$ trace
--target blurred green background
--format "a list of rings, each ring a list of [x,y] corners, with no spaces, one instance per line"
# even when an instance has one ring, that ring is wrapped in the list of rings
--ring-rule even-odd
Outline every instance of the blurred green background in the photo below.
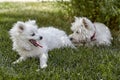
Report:
[[[53,1],[45,2],[47,1],[39,2],[40,1],[34,2],[1,2],[0,5],[0,80],[119,80],[120,78],[120,30],[119,32],[120,26],[120,5],[118,0],[90,0],[92,1],[86,0],[73,0],[69,2],[67,1]],[[72,33],[70,29],[71,25],[71,24],[74,20],[74,16],[80,17],[85,16],[83,17],[87,17],[93,21],[101,22],[108,26],[110,28],[113,38],[112,45],[108,47],[104,46],[96,47],[97,46],[91,47],[77,47],[77,50],[71,49],[72,48],[55,49],[49,52],[48,66],[46,69],[42,69],[38,72],[35,71],[39,68],[39,59],[34,58],[30,58],[25,61],[20,63],[21,64],[12,65],[11,63],[20,57],[19,56],[18,54],[12,50],[12,42],[8,33],[8,32],[17,21],[26,21],[30,19],[32,20],[32,19],[36,20],[38,26],[40,27],[44,27],[53,26],[59,29],[61,29],[65,31],[68,35]]]

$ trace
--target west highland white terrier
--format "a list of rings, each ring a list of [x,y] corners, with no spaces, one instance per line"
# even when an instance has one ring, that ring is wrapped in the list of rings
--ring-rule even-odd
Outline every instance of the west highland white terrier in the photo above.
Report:
[[[48,51],[53,49],[55,48],[68,47],[75,48],[71,41],[70,42],[69,38],[64,31],[51,27],[43,28],[39,28],[39,30],[36,24],[36,21],[35,20],[31,20],[26,22],[19,21],[16,23],[15,24],[9,32],[10,35],[13,42],[13,50],[17,51],[20,56],[20,58],[14,62],[12,63],[15,64],[27,59],[29,57],[39,57],[40,61],[40,66],[41,68],[45,68],[47,67]]]
[[[75,22],[72,23],[71,31],[72,29],[73,33],[69,36],[71,41],[76,45],[81,45],[90,46],[97,45],[95,46],[104,45],[110,46],[112,38],[110,30],[109,31],[108,27],[101,23],[97,22],[93,23],[88,19],[85,17],[75,17]]]

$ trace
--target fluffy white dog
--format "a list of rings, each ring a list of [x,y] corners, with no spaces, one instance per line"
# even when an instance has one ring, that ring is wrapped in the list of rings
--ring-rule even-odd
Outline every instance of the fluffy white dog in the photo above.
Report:
[[[66,47],[70,47],[74,48],[74,46],[69,39],[69,38],[64,31],[51,27],[45,28],[40,28],[38,29],[35,21],[33,20],[31,20],[26,22],[18,21],[9,32],[12,40],[13,42],[13,50],[17,51],[20,56],[20,58],[14,62],[13,63],[15,64],[27,59],[29,57],[39,57],[40,61],[40,66],[41,68],[45,68],[47,67],[48,51],[53,49],[56,48]]]
[[[110,30],[109,31],[108,27],[101,23],[97,22],[93,23],[88,19],[85,17],[75,17],[75,22],[72,23],[71,31],[72,29],[73,33],[69,36],[71,41],[76,45],[81,45],[90,46],[97,45],[97,46],[101,45],[105,45],[110,46],[111,42],[112,38],[113,39],[111,35]]]

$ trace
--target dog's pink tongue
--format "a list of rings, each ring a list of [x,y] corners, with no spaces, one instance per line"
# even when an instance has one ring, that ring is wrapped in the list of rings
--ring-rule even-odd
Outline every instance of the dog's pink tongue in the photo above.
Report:
[[[32,39],[28,40],[35,46],[38,47],[38,46],[42,48],[42,47],[36,40]]]

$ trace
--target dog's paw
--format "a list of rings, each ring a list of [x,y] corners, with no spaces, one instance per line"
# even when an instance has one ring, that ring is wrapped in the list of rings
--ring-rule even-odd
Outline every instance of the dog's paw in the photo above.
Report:
[[[12,62],[12,64],[16,64],[20,62],[17,61],[13,61],[15,62]]]
[[[11,63],[13,64],[17,64],[21,62],[22,60],[19,59],[13,62]]]
[[[44,64],[40,66],[42,69],[47,67],[47,64]]]
[[[40,70],[41,69],[37,69],[36,72],[39,72]]]
[[[11,49],[15,51],[17,49],[14,47]]]
[[[16,64],[21,62],[27,59],[25,58],[27,57],[20,57],[20,58],[12,63],[12,64]]]

